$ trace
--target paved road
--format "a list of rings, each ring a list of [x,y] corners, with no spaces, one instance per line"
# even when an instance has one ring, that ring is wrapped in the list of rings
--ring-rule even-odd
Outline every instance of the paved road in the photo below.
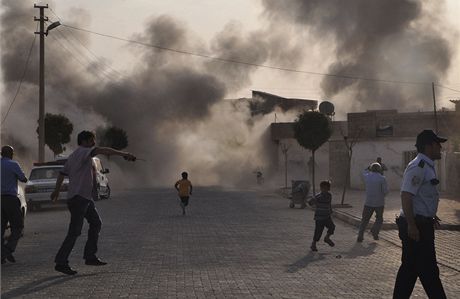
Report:
[[[362,245],[355,243],[356,233],[354,228],[337,220],[336,245],[333,249],[323,243],[319,243],[319,252],[313,254],[308,249],[313,232],[312,210],[288,209],[286,200],[272,192],[252,191],[226,191],[215,188],[195,188],[189,213],[183,218],[174,191],[163,189],[152,189],[115,192],[113,199],[96,203],[104,222],[100,240],[99,253],[110,264],[104,267],[84,266],[82,255],[86,233],[78,240],[70,262],[80,273],[72,277],[61,275],[53,270],[53,257],[67,230],[68,214],[65,209],[32,213],[28,215],[25,235],[16,251],[17,263],[2,265],[1,298],[248,298],[391,298],[396,271],[399,265],[400,248],[387,241],[365,241]],[[440,271],[449,298],[460,298],[460,272],[441,265]],[[418,282],[413,295],[426,297]]]

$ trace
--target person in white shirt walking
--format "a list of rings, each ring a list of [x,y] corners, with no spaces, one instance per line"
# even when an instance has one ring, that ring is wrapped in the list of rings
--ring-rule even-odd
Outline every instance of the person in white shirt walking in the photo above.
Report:
[[[366,198],[362,214],[362,218],[358,235],[357,242],[362,242],[364,238],[364,232],[374,211],[376,215],[376,219],[371,229],[374,240],[379,240],[378,236],[383,223],[383,216],[385,197],[388,192],[388,186],[385,177],[381,174],[382,168],[379,163],[375,162],[369,168],[364,171],[363,175],[366,191]]]

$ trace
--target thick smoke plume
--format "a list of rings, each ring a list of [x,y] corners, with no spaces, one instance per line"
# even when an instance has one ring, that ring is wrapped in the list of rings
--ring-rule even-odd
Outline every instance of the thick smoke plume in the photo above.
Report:
[[[336,94],[343,93],[353,100],[352,110],[381,109],[399,109],[404,108],[419,109],[428,108],[431,100],[430,83],[442,80],[450,65],[453,50],[448,41],[450,31],[441,27],[440,11],[444,6],[444,1],[398,0],[381,0],[377,1],[359,0],[342,1],[338,0],[291,0],[285,1],[263,0],[266,15],[275,23],[294,23],[311,32],[319,43],[335,47],[335,60],[328,67],[327,73],[339,75],[412,82],[428,82],[424,85],[397,84],[332,77],[325,77],[321,84],[325,97],[333,99]],[[346,104],[349,112],[350,102]]]
[[[89,40],[87,33],[76,32],[62,26],[53,30],[46,39],[46,112],[65,114],[74,125],[75,131],[69,148],[76,148],[76,133],[84,129],[95,129],[100,126],[114,125],[127,131],[129,142],[129,151],[148,161],[129,165],[118,158],[111,158],[107,166],[124,169],[111,171],[112,177],[122,173],[116,180],[116,185],[171,185],[183,170],[189,171],[192,180],[198,184],[219,184],[236,185],[250,181],[255,181],[253,171],[257,169],[267,169],[265,142],[269,141],[267,129],[272,119],[268,116],[259,116],[249,123],[250,113],[248,107],[238,107],[225,99],[227,92],[250,85],[250,76],[256,69],[252,67],[204,60],[150,48],[131,47],[137,58],[131,71],[115,75],[105,61],[95,61],[88,63],[82,53],[77,53],[75,45],[77,40],[85,42]],[[190,49],[224,58],[262,63],[270,59],[277,61],[282,58],[283,45],[291,45],[284,50],[295,56],[299,53],[296,43],[282,42],[283,36],[274,34],[267,40],[257,37],[256,33],[240,37],[233,24],[228,26],[214,38],[208,50],[206,44],[191,37],[185,26],[168,16],[159,16],[149,20],[143,32],[134,34],[132,38],[147,43],[178,49]],[[3,113],[18,82],[35,26],[32,16],[37,14],[31,1],[3,1],[4,11],[1,22],[2,38],[2,67],[7,95],[2,101]],[[37,66],[38,42],[33,53],[33,59],[20,95],[7,121],[2,128],[2,143],[13,143],[17,148],[28,149],[20,154],[29,166],[34,159],[37,141],[35,131],[37,124]],[[89,15],[83,11],[74,11],[75,20],[64,20],[65,24],[85,27],[90,20]],[[48,152],[48,158],[53,156]]]

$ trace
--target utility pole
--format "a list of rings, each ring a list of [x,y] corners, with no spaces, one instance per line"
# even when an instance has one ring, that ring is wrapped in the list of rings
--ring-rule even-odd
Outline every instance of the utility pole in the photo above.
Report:
[[[40,42],[39,65],[39,131],[39,139],[38,158],[38,162],[44,162],[45,146],[45,96],[44,73],[44,65],[45,49],[44,45],[45,39],[45,33],[44,22],[48,21],[48,17],[44,17],[44,9],[48,8],[48,4],[44,5],[38,5],[34,4],[34,8],[38,8],[40,12],[40,18],[34,17],[34,21],[40,21],[40,31],[34,33],[40,35]]]
[[[435,89],[435,85],[433,81],[432,83],[432,92],[433,100],[434,110],[435,126],[435,131],[437,135],[438,133],[438,120],[437,115],[436,102]]]

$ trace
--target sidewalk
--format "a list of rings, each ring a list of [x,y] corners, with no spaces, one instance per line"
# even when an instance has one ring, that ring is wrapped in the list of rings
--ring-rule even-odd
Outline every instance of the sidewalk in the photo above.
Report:
[[[458,258],[460,254],[460,240],[458,236],[460,229],[460,198],[456,198],[441,196],[438,208],[437,216],[442,220],[440,229],[436,233],[436,243],[438,264],[442,265],[454,271],[456,276],[460,271],[460,259]],[[398,236],[397,227],[395,221],[395,215],[399,215],[401,207],[400,193],[397,191],[392,191],[387,196],[385,201],[384,222],[380,236],[383,239],[401,248],[401,242]],[[339,207],[334,208],[334,217],[354,226],[359,227],[363,205],[365,198],[365,190],[347,190],[345,197],[344,204],[352,205],[349,208]],[[332,190],[333,202],[334,206],[340,205],[343,190]],[[375,213],[371,219],[369,226],[375,221]],[[365,239],[372,239],[369,235],[365,234]]]
[[[334,212],[334,216],[354,226],[358,226],[360,222],[365,198],[365,190],[347,190],[345,197],[344,204],[352,205],[349,207],[338,207],[341,202],[343,190],[336,189],[331,191],[333,198]],[[460,231],[460,198],[446,197],[441,196],[437,215],[441,220],[441,230],[451,230]],[[383,230],[396,229],[395,219],[395,215],[399,215],[401,207],[400,193],[397,191],[392,191],[386,196],[385,205]],[[374,215],[369,223],[373,223],[375,217]]]
[[[436,239],[437,257],[438,263],[452,270],[455,276],[460,272],[460,241],[459,235],[460,227],[460,198],[441,196],[437,215],[442,220],[441,225],[441,230],[436,231]],[[333,207],[334,211],[333,216],[338,219],[358,228],[361,220],[361,216],[365,198],[365,190],[347,190],[345,195],[344,206],[340,206],[343,190],[336,189],[331,191]],[[398,231],[395,222],[395,215],[399,215],[401,206],[400,195],[399,191],[392,191],[387,196],[385,201],[384,222],[380,235],[381,239],[391,243],[396,246],[401,247],[401,242],[398,236]],[[373,242],[372,237],[366,233],[365,236],[365,242]],[[373,224],[376,215],[373,215],[370,222],[369,227]],[[286,193],[279,192],[284,198]]]

